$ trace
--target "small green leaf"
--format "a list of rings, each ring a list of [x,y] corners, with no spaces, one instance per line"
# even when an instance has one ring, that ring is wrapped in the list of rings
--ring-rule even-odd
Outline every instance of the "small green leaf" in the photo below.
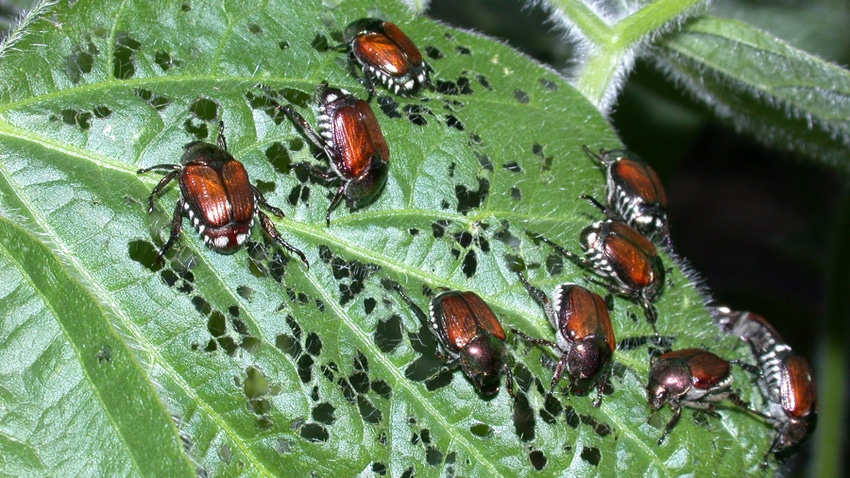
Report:
[[[738,21],[704,17],[688,23],[682,32],[668,37],[658,46],[653,57],[658,65],[678,83],[714,110],[719,117],[752,134],[761,142],[781,150],[797,151],[844,171],[849,170],[850,124],[847,120],[848,96],[850,92],[850,72],[795,48],[768,34]]]
[[[644,390],[649,358],[647,346],[623,347],[616,352],[612,391],[596,409],[584,395],[544,401],[553,357],[509,340],[520,397],[516,409],[506,393],[484,401],[459,371],[430,383],[415,365],[434,363],[433,337],[386,283],[398,282],[423,309],[428,303],[422,287],[474,290],[492,305],[506,326],[551,339],[553,332],[542,311],[518,282],[505,257],[520,256],[528,267],[529,281],[547,290],[566,280],[584,282],[588,274],[526,238],[534,231],[577,251],[579,231],[601,216],[578,195],[603,196],[603,174],[580,148],[620,147],[615,133],[593,106],[557,74],[493,40],[410,16],[400,3],[376,0],[368,12],[357,2],[244,2],[147,0],[120,2],[81,0],[53,6],[0,59],[0,284],[2,473],[14,475],[298,476],[404,475],[527,476],[539,469],[550,475],[608,476],[640,472],[653,476],[755,473],[772,436],[772,428],[734,408],[720,407],[720,419],[688,410],[662,447],[655,443],[671,410],[650,416]],[[378,13],[398,24],[419,45],[433,69],[434,90],[409,99],[381,91],[372,103],[391,151],[389,183],[375,203],[358,211],[337,208],[327,228],[323,216],[336,187],[300,178],[290,167],[302,161],[321,163],[299,130],[269,107],[268,95],[289,101],[314,125],[311,95],[322,80],[365,98],[365,88],[349,74],[344,54],[334,49],[349,21]],[[274,221],[284,238],[307,254],[310,270],[255,231],[246,247],[229,256],[210,251],[188,225],[162,268],[152,260],[167,231],[178,190],[168,187],[148,216],[146,200],[160,176],[135,174],[140,167],[177,162],[187,141],[214,141],[217,121],[224,120],[229,148],[270,202],[288,215]],[[717,336],[700,292],[669,254],[670,281],[658,303],[660,333],[676,348],[702,345],[727,358],[746,358],[749,352],[737,339]],[[612,320],[619,340],[651,333],[637,305],[617,298]],[[734,370],[743,398],[759,401],[748,376]]]

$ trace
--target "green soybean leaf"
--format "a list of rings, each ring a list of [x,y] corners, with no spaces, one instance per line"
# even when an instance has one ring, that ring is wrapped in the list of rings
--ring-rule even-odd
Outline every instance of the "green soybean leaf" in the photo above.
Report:
[[[597,409],[589,396],[567,397],[560,387],[552,400],[544,401],[555,357],[509,337],[518,397],[516,406],[505,392],[484,401],[460,372],[439,374],[433,336],[391,288],[396,282],[426,311],[429,292],[444,288],[474,290],[492,305],[504,324],[536,337],[552,338],[553,332],[542,311],[517,281],[509,257],[523,259],[530,281],[550,292],[560,282],[578,281],[604,294],[605,290],[584,280],[589,275],[526,236],[534,231],[577,251],[579,231],[602,215],[578,195],[603,196],[603,174],[581,149],[621,146],[604,118],[557,74],[497,42],[411,15],[401,4],[380,0],[368,11],[359,2],[125,1],[78,0],[49,6],[0,57],[0,361],[3,365],[0,392],[0,471],[8,475],[163,476],[304,476],[401,475],[527,476],[539,469],[550,475],[608,476],[640,470],[650,476],[754,473],[773,434],[769,426],[736,409],[721,406],[718,418],[688,411],[662,447],[655,443],[671,413],[668,408],[650,417],[644,390],[651,348],[705,346],[726,358],[745,358],[749,352],[732,338],[716,336],[701,294],[669,254],[663,255],[671,278],[658,304],[661,346],[628,340],[616,353],[612,389]],[[273,109],[271,101],[290,102],[314,125],[313,92],[323,80],[365,98],[366,90],[349,72],[344,54],[335,48],[347,23],[370,14],[394,21],[419,45],[432,68],[434,88],[416,97],[399,97],[380,89],[372,104],[391,151],[389,181],[377,202],[356,211],[337,207],[328,228],[323,218],[337,184],[308,177],[295,163],[324,164],[300,130]],[[153,258],[166,237],[179,188],[168,186],[148,216],[146,199],[161,175],[136,173],[139,168],[178,162],[187,141],[214,141],[218,120],[225,122],[229,151],[242,162],[270,204],[282,208],[287,217],[272,219],[284,238],[307,254],[309,269],[255,229],[247,245],[230,256],[210,251],[186,221],[182,236],[161,266]],[[652,333],[636,304],[617,298],[612,316],[619,340]],[[759,402],[747,375],[734,370],[743,397]]]
[[[705,17],[693,20],[679,33],[668,37],[658,46],[653,57],[659,66],[679,84],[711,108],[720,118],[753,135],[760,141],[777,149],[802,153],[843,171],[849,169],[850,124],[847,120],[847,98],[850,93],[850,74],[846,70],[793,47],[770,35],[738,21]]]

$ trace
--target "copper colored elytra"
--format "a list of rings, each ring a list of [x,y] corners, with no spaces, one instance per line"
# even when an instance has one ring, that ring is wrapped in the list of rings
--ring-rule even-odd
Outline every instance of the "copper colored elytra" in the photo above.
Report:
[[[514,396],[512,373],[508,364],[508,357],[504,330],[490,307],[475,292],[448,290],[434,296],[430,301],[428,318],[400,288],[396,287],[396,291],[428,326],[446,353],[449,365],[459,366],[471,381],[478,392],[485,397],[497,394],[500,388],[501,376],[505,375],[509,395]]]
[[[737,336],[748,343],[757,363],[759,388],[767,403],[767,418],[776,427],[776,434],[764,457],[773,454],[779,459],[784,459],[795,453],[804,442],[810,437],[817,425],[817,394],[812,371],[807,360],[793,351],[768,321],[756,313],[732,311],[725,307],[716,307],[713,316],[720,329],[727,333]]]
[[[608,210],[647,237],[660,237],[669,243],[669,230],[667,210],[668,206],[668,199],[659,177],[651,166],[633,153],[623,150],[601,150],[597,155],[587,147],[583,146],[584,151],[606,170],[606,201]]]
[[[651,364],[647,388],[647,397],[651,411],[655,411],[668,404],[674,412],[658,441],[659,446],[678,421],[683,407],[687,407],[712,411],[714,407],[713,403],[728,399],[736,405],[746,409],[747,405],[738,395],[732,392],[730,388],[732,381],[729,362],[712,353],[702,349],[690,348],[666,353],[654,359]]]
[[[171,248],[182,230],[182,215],[188,216],[206,244],[213,249],[225,253],[233,252],[248,239],[255,215],[259,216],[262,228],[270,237],[286,249],[295,254],[307,265],[307,260],[303,253],[283,239],[268,217],[258,208],[262,207],[279,217],[285,217],[281,210],[268,204],[260,191],[249,182],[248,174],[243,165],[227,152],[223,122],[219,122],[217,145],[197,141],[186,144],[180,164],[162,164],[138,170],[138,175],[154,170],[163,170],[167,172],[148,197],[148,214],[154,210],[153,201],[176,176],[181,194],[173,213],[170,237],[157,254],[157,262],[161,260],[166,251]]]
[[[524,275],[517,271],[518,276],[530,295],[542,305],[547,316],[556,332],[556,341],[534,338],[514,329],[513,332],[532,344],[548,346],[560,352],[561,356],[550,384],[549,396],[566,368],[575,391],[577,382],[595,382],[597,386],[597,397],[593,405],[600,406],[602,393],[607,383],[611,368],[611,359],[616,347],[616,342],[608,311],[603,299],[597,294],[576,284],[568,283],[557,286],[554,293],[554,306],[549,301],[543,291],[529,284]]]
[[[428,67],[416,46],[395,24],[374,18],[364,18],[351,23],[344,32],[344,41],[349,45],[350,51],[349,57],[353,67],[354,62],[359,63],[363,71],[364,81],[370,93],[370,99],[374,94],[373,79],[378,81],[396,93],[412,93],[429,84]]]
[[[320,176],[330,179],[337,176],[342,181],[326,212],[326,222],[330,224],[330,214],[344,196],[351,207],[361,207],[369,204],[379,195],[386,181],[389,157],[389,149],[373,111],[367,102],[356,98],[346,91],[324,85],[319,93],[317,119],[319,123],[317,133],[291,105],[277,107],[295,123],[301,127],[305,134],[318,148],[322,149],[328,158],[332,174],[317,172]]]
[[[594,272],[608,281],[603,284],[613,293],[635,300],[643,307],[647,319],[654,329],[657,315],[652,303],[657,299],[661,292],[665,281],[665,269],[654,245],[631,226],[617,220],[607,219],[593,224],[583,229],[580,235],[580,243],[584,253],[584,257],[574,254],[548,239],[539,235],[535,236],[578,265]]]

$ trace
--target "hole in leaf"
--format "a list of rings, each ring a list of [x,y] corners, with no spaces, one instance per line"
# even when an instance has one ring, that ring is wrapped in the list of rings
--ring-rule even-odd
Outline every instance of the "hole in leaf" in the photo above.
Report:
[[[134,94],[144,101],[151,105],[156,111],[161,111],[170,104],[170,100],[166,97],[157,95],[149,90],[145,89],[135,89]]]
[[[462,271],[468,278],[472,278],[475,273],[477,269],[477,260],[476,255],[474,250],[469,250],[464,257],[462,265]]]
[[[541,471],[546,466],[547,460],[546,456],[541,450],[536,450],[529,453],[529,459],[532,465],[537,471]]]
[[[329,433],[322,425],[311,423],[303,426],[300,431],[301,437],[310,442],[317,443],[326,442],[329,438]]]
[[[380,109],[388,118],[400,118],[403,116],[399,110],[399,104],[393,98],[386,96],[379,96],[377,101]]]
[[[572,406],[567,406],[565,409],[565,416],[567,425],[573,428],[577,428],[581,422],[579,415]]]
[[[66,57],[65,66],[65,73],[74,84],[78,84],[84,74],[91,73],[94,59],[90,53],[83,51],[78,51]]]
[[[334,415],[335,407],[329,403],[325,402],[317,405],[313,408],[312,415],[313,419],[318,422],[327,425],[331,425],[335,422],[336,418]]]
[[[474,435],[481,438],[487,438],[493,433],[493,429],[489,425],[482,423],[477,424],[470,427],[470,432]]]
[[[410,104],[404,106],[403,110],[406,116],[411,123],[415,125],[422,126],[426,125],[427,121],[424,115],[428,114],[433,115],[431,111],[427,108],[420,105],[414,104]]]
[[[509,162],[507,163],[503,163],[503,168],[508,171],[515,173],[521,173],[523,172],[521,168],[517,162]]]
[[[551,395],[548,395],[544,403],[544,408],[540,410],[540,415],[544,422],[551,424],[555,424],[558,415],[563,411],[563,407],[558,399]]]
[[[401,318],[395,314],[386,320],[378,322],[373,337],[374,342],[383,353],[390,353],[402,342],[402,331]]]
[[[248,31],[253,34],[257,35],[262,33],[262,29],[259,25],[254,23],[250,23],[248,26]]]
[[[428,57],[433,60],[435,60],[442,59],[444,56],[442,52],[438,48],[431,46],[426,46],[425,48],[425,52]]]
[[[189,135],[194,137],[198,141],[202,141],[206,140],[209,135],[209,131],[207,126],[205,123],[201,122],[196,125],[194,119],[187,119],[184,123],[184,127],[186,131]]]
[[[381,463],[377,462],[373,463],[371,468],[373,473],[383,476],[387,474],[387,469],[385,465]]]
[[[207,323],[207,327],[210,335],[216,338],[223,337],[226,332],[226,321],[224,315],[217,311],[211,314],[209,319]]]
[[[210,305],[203,297],[199,296],[195,296],[192,298],[192,302],[195,308],[200,314],[205,316],[210,314],[212,310]]]
[[[182,66],[182,61],[176,59],[172,56],[170,52],[162,51],[156,52],[154,61],[163,71],[167,71],[173,67],[178,67]]]
[[[521,104],[525,104],[529,103],[529,98],[528,94],[524,91],[520,89],[515,89],[513,95],[514,93],[514,98]]]
[[[516,434],[522,441],[527,442],[533,440],[535,435],[535,422],[534,413],[530,406],[527,398],[525,394],[518,394],[513,416]]]
[[[243,299],[248,300],[250,301],[253,294],[253,290],[251,287],[242,285],[241,286],[237,286],[237,294],[243,298]]]
[[[308,334],[305,343],[305,348],[308,353],[314,356],[320,355],[322,347],[322,343],[320,337],[316,333],[312,332]]]
[[[392,389],[389,384],[382,380],[371,381],[371,387],[373,391],[383,398],[387,399],[391,398],[392,394]]]
[[[441,464],[443,460],[443,454],[438,450],[432,446],[428,446],[426,449],[426,462],[431,466],[437,466]]]
[[[460,213],[465,214],[472,209],[478,208],[489,193],[489,180],[478,177],[478,190],[470,190],[464,185],[457,185],[455,188],[456,196],[458,201],[457,210]]]
[[[367,374],[363,372],[355,372],[349,377],[349,382],[354,390],[359,394],[365,394],[369,392],[370,388],[370,381]]]
[[[218,115],[217,111],[218,107],[216,102],[207,98],[197,98],[190,107],[190,111],[198,118],[203,121],[212,121],[216,119]]]
[[[281,50],[285,50],[289,48],[290,46],[288,42],[284,40],[285,41],[280,41],[278,44],[278,46]]]
[[[373,297],[369,297],[364,300],[363,305],[364,303],[364,311],[367,315],[372,313],[377,304],[377,302]]]
[[[457,52],[462,55],[471,55],[471,50],[467,47],[459,45],[456,48]]]
[[[151,271],[155,272],[161,269],[163,267],[156,262],[157,249],[150,242],[138,240],[136,241],[131,241],[128,246],[128,254],[131,259]]]
[[[473,154],[475,156],[482,168],[492,172],[494,168],[493,162],[489,156],[474,149]]]
[[[301,379],[302,383],[309,383],[312,378],[312,368],[314,361],[312,357],[308,354],[303,354],[298,360],[297,362],[299,378]]]
[[[112,359],[112,348],[108,345],[103,345],[100,349],[96,355],[96,359],[99,365],[106,363],[111,363]]]
[[[301,345],[294,337],[285,334],[281,334],[276,337],[275,343],[276,347],[292,357],[297,359],[301,354]]]
[[[435,90],[439,93],[452,96],[461,95],[471,95],[473,91],[470,86],[470,82],[468,78],[461,76],[455,82],[442,80],[437,80],[435,84]]]
[[[582,459],[593,466],[598,466],[601,458],[601,453],[599,449],[595,447],[584,447],[580,455]]]
[[[358,396],[357,399],[358,408],[361,416],[367,423],[378,424],[382,421],[382,414],[371,402],[366,396]]]
[[[540,84],[551,91],[557,91],[558,89],[558,84],[555,82],[551,80],[543,78],[541,78],[538,80]]]
[[[447,115],[446,118],[446,125],[450,127],[454,128],[460,131],[462,131],[465,129],[462,123],[459,119],[452,115]]]
[[[275,142],[265,150],[265,155],[276,171],[282,174],[289,174],[291,167],[291,159],[288,151],[284,145],[279,142]]]
[[[129,36],[128,32],[118,31],[115,37],[115,46],[113,56],[113,74],[116,79],[127,79],[132,78],[135,74],[135,53],[141,49],[141,43]]]
[[[328,50],[329,46],[328,40],[323,34],[317,33],[314,38],[311,42],[311,47],[320,52],[324,52]]]

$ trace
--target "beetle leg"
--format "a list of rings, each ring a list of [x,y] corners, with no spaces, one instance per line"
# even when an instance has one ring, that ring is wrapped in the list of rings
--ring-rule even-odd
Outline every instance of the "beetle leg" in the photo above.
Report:
[[[426,325],[429,330],[431,329],[427,316],[422,309],[413,302],[403,291],[400,285],[396,283],[392,283],[392,287],[396,292],[408,305],[412,309],[414,313],[421,322]]]
[[[555,386],[563,374],[563,371],[566,364],[567,357],[566,352],[562,349],[556,343],[546,339],[534,338],[522,332],[515,328],[511,328],[512,333],[522,338],[526,342],[536,346],[540,346],[544,345],[561,352],[561,357],[558,362],[547,393],[546,397],[550,396],[553,394]]]
[[[525,341],[533,345],[538,345],[536,346],[545,345],[563,352],[559,346],[556,343],[546,339],[535,338],[528,335],[522,332],[515,328],[511,328],[511,330],[514,334],[519,336]]]
[[[597,408],[600,406],[605,386],[608,384],[609,376],[612,370],[613,364],[610,364],[598,379],[597,386],[597,396],[592,405]]]
[[[163,176],[163,177],[152,191],[148,198],[148,214],[151,214],[154,208],[153,202],[155,197],[159,195],[169,182],[170,183],[182,169],[182,165],[171,165],[161,164],[138,170],[136,174],[143,174],[153,170],[163,169],[170,171]]]
[[[512,398],[516,406],[517,398],[514,389],[514,382],[511,367],[506,363],[504,366],[504,371],[506,379],[506,387],[509,394]]]
[[[595,153],[586,145],[582,145],[581,147],[587,155],[591,157],[594,160],[602,165],[606,165],[606,162],[600,154]]]
[[[551,380],[549,389],[546,395],[546,398],[550,397],[554,392],[555,386],[562,376],[567,360],[567,353],[562,353],[561,357],[558,362],[556,366],[555,371]]]
[[[550,302],[543,291],[531,285],[520,271],[517,270],[516,273],[530,295],[538,301],[544,309],[545,312],[550,321],[554,324],[557,322],[555,314]]]
[[[326,226],[330,226],[330,216],[332,211],[338,206],[342,199],[344,194],[345,188],[345,183],[340,185],[340,186],[335,195],[331,201],[326,212]]]
[[[675,408],[671,402],[671,407],[674,411],[664,430],[662,434],[657,441],[657,445],[661,445],[666,437],[669,433],[676,425],[678,421],[681,414],[682,408],[679,404]]]
[[[604,214],[608,217],[620,218],[619,214],[618,214],[602,204],[597,200],[591,196],[587,195],[580,195],[577,199],[583,199],[588,201],[592,205],[598,209]]]
[[[266,214],[258,210],[257,213],[260,219],[262,229],[276,242],[290,252],[298,256],[307,267],[309,270],[309,263],[304,253],[290,244],[285,240],[282,237]]]
[[[328,158],[331,158],[332,154],[327,149],[326,141],[319,136],[316,132],[298,112],[290,105],[282,106],[276,103],[275,108],[284,113],[292,122],[301,127],[302,131],[315,146],[324,151]]]
[[[369,94],[366,100],[368,104],[375,95],[375,88],[372,79],[368,74],[364,73],[362,76],[364,85],[369,93]]]
[[[226,139],[224,133],[224,122],[219,120],[218,127],[218,133],[216,143],[219,148],[227,151]]]
[[[539,234],[533,234],[531,237],[539,240],[547,244],[556,251],[581,267],[593,270],[593,264],[585,258],[575,254],[567,250],[561,246],[547,238]]]
[[[182,197],[177,201],[172,219],[170,235],[169,238],[159,251],[157,254],[157,263],[161,263],[164,255],[173,245],[176,240],[178,239],[182,229],[182,221],[183,219],[182,214],[184,206],[184,201]]]
[[[728,361],[730,364],[734,364],[740,366],[744,370],[754,375],[758,378],[762,377],[762,371],[759,367],[736,359],[733,359]]]
[[[250,186],[250,187],[258,205],[262,207],[276,216],[280,218],[285,217],[284,213],[278,208],[270,205],[266,200],[263,195],[261,191],[254,186]]]

